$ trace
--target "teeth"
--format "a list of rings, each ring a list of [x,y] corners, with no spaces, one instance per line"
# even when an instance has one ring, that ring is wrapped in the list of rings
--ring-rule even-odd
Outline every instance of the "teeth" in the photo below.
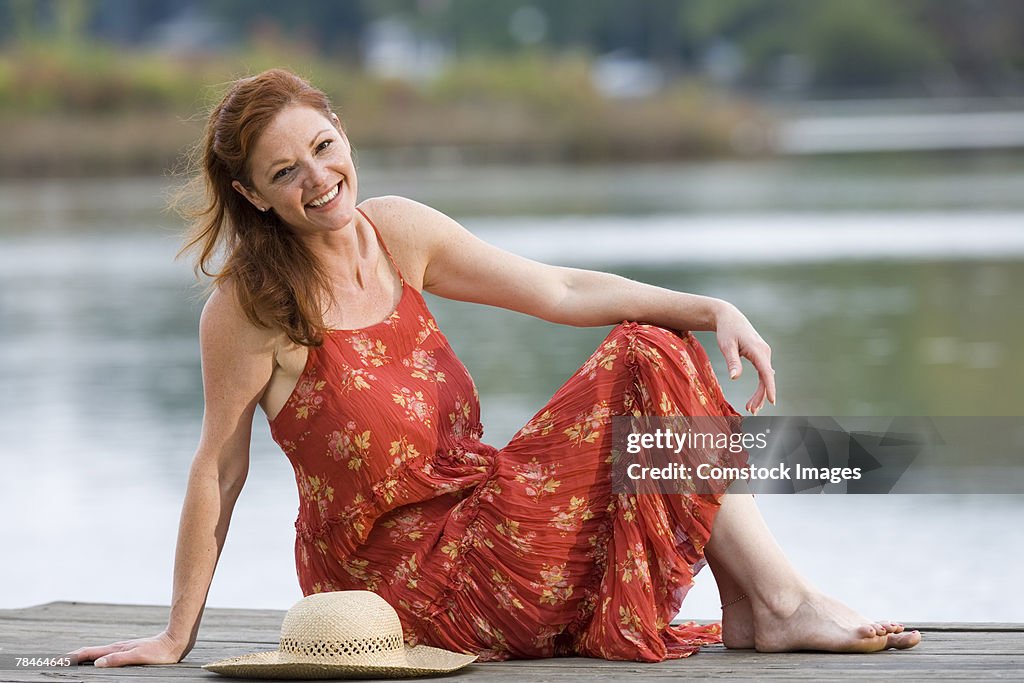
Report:
[[[309,205],[313,207],[320,207],[333,199],[338,193],[339,189],[339,185],[335,185],[329,192],[310,202]]]

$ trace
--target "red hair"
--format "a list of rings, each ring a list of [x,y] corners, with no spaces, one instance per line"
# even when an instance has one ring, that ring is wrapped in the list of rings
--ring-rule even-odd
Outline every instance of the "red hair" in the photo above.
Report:
[[[330,291],[326,269],[300,239],[272,212],[261,212],[232,187],[233,180],[252,188],[249,156],[258,139],[279,112],[292,105],[308,106],[331,118],[332,108],[326,95],[295,74],[274,68],[252,77],[235,80],[209,115],[203,139],[192,161],[197,171],[186,193],[196,200],[181,212],[192,222],[180,253],[195,252],[194,270],[213,278],[211,289],[230,280],[240,305],[251,322],[261,327],[282,329],[295,344],[320,346],[325,332],[322,312]],[[216,257],[223,256],[223,266],[218,270],[211,269]]]

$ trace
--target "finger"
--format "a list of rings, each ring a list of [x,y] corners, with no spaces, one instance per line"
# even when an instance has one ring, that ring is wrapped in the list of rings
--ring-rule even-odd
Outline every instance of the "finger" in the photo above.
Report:
[[[725,358],[730,379],[736,379],[742,374],[742,363],[740,358],[738,346],[735,340],[729,342],[724,346],[720,346],[722,353]]]
[[[775,370],[771,367],[770,352],[764,353],[751,353],[747,356],[758,372],[761,381],[764,385],[765,389],[765,393],[769,401],[774,405],[776,401]]]
[[[748,412],[755,415],[763,406],[765,394],[765,387],[763,383],[759,382],[758,386],[751,398],[748,401],[746,405]]]
[[[79,661],[91,661],[108,654],[119,651],[123,647],[118,643],[102,646],[93,646],[80,648],[68,654],[68,656],[77,657]]]
[[[94,665],[98,667],[117,667],[139,662],[135,650],[127,650],[108,654],[95,660]]]

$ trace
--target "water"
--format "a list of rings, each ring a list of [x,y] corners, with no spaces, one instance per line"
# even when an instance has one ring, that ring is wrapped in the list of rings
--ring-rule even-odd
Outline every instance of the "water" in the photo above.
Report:
[[[364,196],[387,192],[412,195],[456,215],[487,240],[544,261],[607,269],[662,286],[720,296],[739,305],[773,347],[781,400],[775,414],[898,415],[1024,415],[1024,319],[1020,297],[1024,286],[1024,162],[986,157],[933,162],[891,160],[881,168],[813,161],[662,167],[363,173]],[[202,413],[196,330],[201,301],[186,264],[173,262],[178,223],[159,211],[168,181],[133,179],[9,184],[0,189],[0,427],[4,562],[0,567],[0,608],[60,600],[168,604],[178,514]],[[1024,496],[934,496],[761,496],[761,509],[782,546],[810,579],[871,615],[912,620],[1024,621],[1024,597],[1008,569],[1022,559]],[[430,298],[431,308],[479,385],[488,442],[502,445],[580,364],[608,330],[560,328],[513,313]],[[291,548],[297,499],[290,468],[257,415],[249,478],[238,505],[209,599],[209,605],[286,608],[299,597]],[[688,617],[717,617],[713,580],[703,573],[684,607]],[[749,366],[741,379],[724,387],[729,401],[742,406],[756,384]],[[703,339],[721,377],[722,362],[711,335]]]

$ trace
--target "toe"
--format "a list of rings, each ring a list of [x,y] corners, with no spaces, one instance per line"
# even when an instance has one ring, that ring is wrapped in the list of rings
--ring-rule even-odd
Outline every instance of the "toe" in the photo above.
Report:
[[[857,634],[862,638],[872,638],[879,635],[876,624],[868,623],[861,626],[857,629]]]
[[[906,649],[915,646],[921,641],[921,635],[919,631],[916,630],[908,632],[896,633],[888,635],[886,648]]]

